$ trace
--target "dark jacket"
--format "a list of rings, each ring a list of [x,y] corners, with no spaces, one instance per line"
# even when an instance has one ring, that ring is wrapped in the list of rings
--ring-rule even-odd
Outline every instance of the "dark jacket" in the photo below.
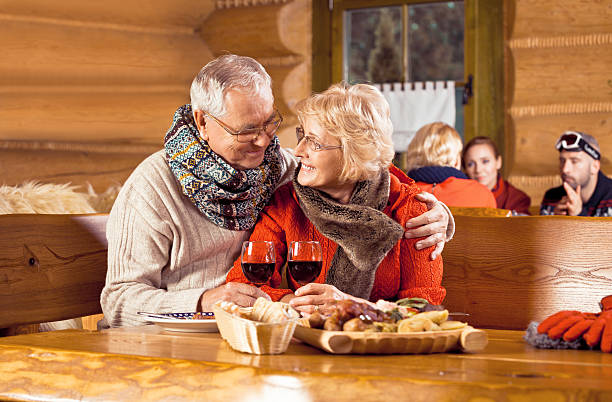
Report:
[[[591,197],[583,206],[582,210],[578,216],[598,216],[603,217],[608,216],[612,216],[612,180],[599,171],[597,178],[597,185]],[[555,207],[562,197],[566,196],[566,192],[562,185],[561,186],[550,189],[545,193],[540,209],[540,215],[553,215]]]

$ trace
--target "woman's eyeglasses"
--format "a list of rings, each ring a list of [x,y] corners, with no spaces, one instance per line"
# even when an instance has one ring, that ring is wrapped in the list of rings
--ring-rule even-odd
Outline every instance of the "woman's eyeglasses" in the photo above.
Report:
[[[342,145],[327,145],[321,144],[314,139],[314,138],[310,136],[306,136],[303,127],[299,126],[296,129],[297,144],[299,145],[303,139],[305,141],[306,145],[311,151],[318,152],[324,150],[329,150],[342,148]]]
[[[272,138],[280,126],[283,120],[282,116],[276,108],[273,114],[264,125],[260,127],[250,128],[238,131],[234,131],[223,122],[206,111],[203,111],[204,114],[212,119],[224,129],[229,134],[235,137],[238,142],[245,143],[251,142],[257,139],[260,134],[263,133]]]

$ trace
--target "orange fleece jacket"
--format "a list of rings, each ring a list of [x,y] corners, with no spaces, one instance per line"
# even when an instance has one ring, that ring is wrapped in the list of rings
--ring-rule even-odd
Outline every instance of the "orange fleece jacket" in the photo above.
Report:
[[[450,177],[440,183],[432,184],[417,181],[417,185],[424,191],[432,193],[438,200],[444,202],[447,206],[460,207],[482,207],[497,208],[497,204],[494,195],[487,187],[472,179],[463,179],[455,177]]]
[[[269,282],[261,287],[274,301],[278,301],[285,295],[293,291],[289,289],[279,289],[281,282],[281,270],[287,258],[287,245],[292,241],[307,240],[320,242],[323,256],[322,272],[314,282],[324,283],[333,256],[337,248],[337,244],[320,233],[304,214],[299,205],[291,182],[277,189],[270,203],[261,214],[249,240],[265,240],[273,242],[276,250],[276,262],[275,271]],[[429,257],[434,247],[418,251],[415,247],[416,239],[402,239],[390,250],[377,269],[374,285],[369,299],[374,302],[380,299],[393,300],[408,297],[422,297],[435,304],[440,304],[445,297],[446,291],[441,285],[443,269],[441,256],[432,262]],[[420,191],[413,180],[391,168],[391,178],[389,202],[383,212],[404,227],[407,220],[426,211],[425,205],[414,198]],[[228,274],[227,281],[250,283],[242,272],[239,258]],[[301,286],[289,277],[290,288],[296,289]]]

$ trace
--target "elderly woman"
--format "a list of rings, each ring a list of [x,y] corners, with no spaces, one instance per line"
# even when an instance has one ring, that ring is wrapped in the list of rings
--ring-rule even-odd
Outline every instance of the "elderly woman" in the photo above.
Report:
[[[463,151],[463,167],[468,176],[489,188],[495,197],[497,208],[507,209],[515,211],[519,214],[529,215],[530,197],[522,191],[511,185],[508,181],[504,180],[499,172],[502,166],[502,158],[494,142],[488,137],[480,136],[474,138],[467,143]]]
[[[301,126],[296,129],[298,141],[295,153],[301,160],[292,182],[280,187],[260,216],[250,239],[273,241],[277,256],[275,271],[269,282],[261,287],[274,300],[288,301],[299,310],[311,313],[316,307],[332,300],[357,297],[372,301],[381,299],[390,300],[407,297],[421,297],[439,305],[446,293],[442,285],[442,259],[429,259],[430,250],[415,250],[413,239],[403,239],[402,228],[407,220],[424,212],[426,207],[414,198],[420,189],[391,163],[394,153],[391,140],[392,126],[388,104],[380,92],[373,86],[362,84],[351,86],[337,84],[320,94],[313,95],[297,104],[297,113]],[[287,251],[287,245],[292,241],[320,241],[323,253],[321,274],[312,282],[302,287],[289,276],[290,289],[280,289],[281,273]],[[226,280],[248,283],[238,259]]]
[[[442,122],[434,122],[421,127],[417,132],[408,147],[405,157],[408,176],[416,181],[418,186],[423,190],[430,192],[447,205],[458,207],[487,207],[496,208],[495,198],[489,189],[483,185],[468,178],[461,170],[461,153],[463,146],[461,138],[454,128]]]

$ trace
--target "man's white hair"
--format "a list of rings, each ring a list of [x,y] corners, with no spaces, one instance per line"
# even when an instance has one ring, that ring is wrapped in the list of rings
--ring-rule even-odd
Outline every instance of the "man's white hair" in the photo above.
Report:
[[[251,57],[228,54],[219,57],[206,64],[199,72],[192,82],[190,91],[192,110],[202,110],[221,118],[226,112],[224,101],[226,93],[229,89],[238,89],[246,94],[255,95],[264,89],[271,90],[271,78],[262,65]]]

